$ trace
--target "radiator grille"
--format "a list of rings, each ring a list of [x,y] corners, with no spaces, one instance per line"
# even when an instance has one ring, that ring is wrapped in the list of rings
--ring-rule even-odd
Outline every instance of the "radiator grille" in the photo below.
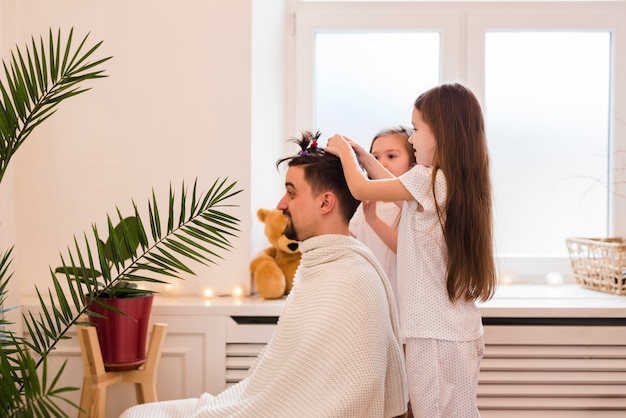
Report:
[[[254,343],[226,343],[226,388],[242,380],[247,374],[248,370],[264,347],[266,344]]]
[[[270,339],[276,326],[277,317],[230,317],[227,323],[226,342],[226,379],[225,383],[226,387],[232,386],[247,376],[249,369],[265,346]]]
[[[481,364],[478,393],[478,404],[483,417],[519,417],[532,415],[544,417],[626,417],[626,327],[546,326],[485,326],[485,355]]]
[[[544,418],[601,418],[626,417],[626,327],[619,326],[485,325],[485,354],[481,365],[478,393],[478,405],[483,418],[513,418],[534,416]],[[254,319],[244,322],[231,319],[227,325],[226,358],[226,387],[238,382],[246,376],[250,367],[271,337],[276,326],[265,318]]]

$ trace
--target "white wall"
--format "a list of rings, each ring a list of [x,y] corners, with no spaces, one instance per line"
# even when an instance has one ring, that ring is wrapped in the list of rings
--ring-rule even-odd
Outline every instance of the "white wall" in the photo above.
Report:
[[[201,186],[208,187],[217,177],[234,179],[244,191],[233,202],[241,206],[230,212],[242,220],[240,236],[233,241],[235,249],[214,267],[197,266],[198,276],[175,282],[174,294],[199,295],[205,287],[213,287],[220,293],[229,293],[234,285],[250,286],[248,264],[251,257],[251,222],[259,222],[251,217],[251,161],[252,0],[199,0],[180,2],[145,0],[110,0],[106,1],[56,0],[52,3],[33,0],[4,0],[0,5],[2,24],[2,58],[6,60],[16,44],[23,46],[33,36],[46,35],[50,27],[55,31],[60,27],[65,35],[74,26],[75,40],[89,34],[89,45],[104,41],[97,56],[114,56],[104,67],[109,77],[91,82],[92,90],[62,104],[55,115],[34,131],[11,162],[13,175],[6,180],[14,183],[3,186],[2,195],[13,199],[14,219],[3,201],[1,227],[14,225],[16,250],[15,279],[22,295],[34,295],[34,285],[45,288],[50,284],[49,268],[60,265],[59,253],[72,243],[74,235],[89,233],[93,222],[103,227],[106,213],[114,214],[116,205],[126,214],[130,214],[131,198],[144,208],[153,187],[165,203],[170,182],[179,190],[182,179],[188,184],[197,177]],[[5,232],[0,236],[3,249],[12,235]]]

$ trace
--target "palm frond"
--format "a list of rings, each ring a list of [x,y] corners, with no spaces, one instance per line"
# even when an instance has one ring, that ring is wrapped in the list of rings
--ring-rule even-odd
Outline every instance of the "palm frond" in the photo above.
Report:
[[[55,37],[50,29],[47,44],[41,36],[37,42],[33,36],[30,45],[26,44],[24,50],[18,47],[12,52],[8,61],[1,61],[5,80],[0,82],[0,182],[4,176],[12,157],[37,126],[52,116],[61,102],[89,90],[80,86],[84,81],[106,77],[99,67],[111,57],[88,62],[103,42],[90,47],[86,47],[87,35],[77,46],[73,46],[73,28],[66,38],[62,38],[60,29]],[[13,275],[10,271],[12,248],[0,255],[0,417],[67,416],[58,405],[61,400],[79,408],[64,397],[63,393],[76,388],[56,388],[64,366],[58,372],[49,384],[45,355],[35,362],[29,349],[34,346],[48,347],[56,335],[47,328],[60,328],[73,321],[71,305],[62,303],[43,315],[28,315],[31,319],[27,326],[31,341],[15,334],[11,329],[12,323],[6,319],[6,313],[18,307],[5,307],[8,284]],[[58,280],[53,282],[54,294],[62,291]],[[49,289],[48,298],[53,293]]]
[[[48,382],[48,372],[47,363],[45,357],[39,369],[29,351],[26,341],[14,334],[9,327],[11,323],[4,317],[5,313],[18,307],[4,308],[8,284],[13,274],[8,272],[10,270],[12,247],[0,256],[0,303],[2,307],[0,314],[0,416],[5,417],[40,416],[57,416],[64,417],[68,416],[59,406],[59,401],[65,402],[77,408],[79,407],[63,396],[64,392],[78,390],[72,387],[65,387],[57,388],[58,381],[65,366],[65,362],[54,377],[52,382]]]
[[[90,58],[102,44],[101,41],[86,51],[87,34],[77,46],[73,47],[73,28],[64,42],[59,29],[55,39],[51,29],[49,32],[47,49],[42,36],[38,43],[33,36],[30,46],[26,45],[23,51],[18,45],[11,54],[10,66],[3,59],[3,67],[6,80],[0,83],[1,100],[0,105],[0,182],[3,177],[10,160],[17,150],[34,129],[54,113],[58,105],[64,100],[89,90],[79,86],[84,81],[106,77],[102,70],[98,69],[101,64],[108,61],[111,57],[89,62]]]
[[[0,377],[0,416],[8,418],[15,417],[69,417],[58,404],[64,402],[78,409],[78,405],[62,395],[66,392],[78,390],[76,387],[56,387],[66,365],[65,361],[49,383],[47,359],[45,357],[41,365],[37,365],[26,346],[17,339],[13,339],[11,346],[12,350],[6,350],[6,344],[0,345],[0,369],[3,373]],[[4,374],[5,370],[9,374]]]
[[[0,339],[2,338],[5,328],[2,326],[8,324],[5,319],[5,314],[9,311],[15,309],[14,307],[5,308],[6,295],[9,282],[13,275],[13,273],[9,271],[12,260],[13,247],[11,247],[0,256]]]
[[[234,189],[236,182],[230,182],[226,179],[217,179],[205,193],[197,192],[197,179],[193,186],[193,191],[190,196],[183,181],[180,192],[176,194],[170,184],[167,211],[160,211],[154,190],[148,204],[148,228],[133,201],[134,215],[125,218],[116,207],[118,224],[114,225],[111,217],[107,215],[108,238],[104,244],[96,226],[92,226],[93,236],[91,240],[86,237],[81,247],[75,237],[73,250],[68,247],[68,256],[61,255],[62,266],[51,272],[53,285],[48,298],[38,294],[42,311],[38,314],[30,313],[23,318],[31,338],[26,343],[41,359],[45,358],[72,326],[85,314],[91,314],[90,306],[99,296],[115,294],[119,297],[129,296],[146,291],[119,285],[125,282],[138,283],[164,283],[163,278],[180,278],[183,273],[194,274],[189,261],[210,265],[222,258],[221,252],[231,250],[231,241],[238,231],[239,219],[221,210],[235,205],[227,205],[226,201],[242,191]],[[163,229],[158,213],[169,213]],[[149,239],[144,232],[148,229],[153,232]],[[56,273],[65,279],[61,285]]]

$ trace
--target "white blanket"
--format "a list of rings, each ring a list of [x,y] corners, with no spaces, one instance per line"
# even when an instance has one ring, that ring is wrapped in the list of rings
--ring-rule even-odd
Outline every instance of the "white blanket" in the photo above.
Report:
[[[365,246],[351,237],[340,235],[324,235],[301,242],[302,259],[294,280],[294,286],[288,297],[272,338],[255,362],[247,378],[216,396],[205,393],[200,398],[159,402],[132,407],[123,414],[122,418],[290,417],[339,417],[378,418],[402,415],[406,410],[408,400],[402,350],[400,343],[396,310],[390,286],[379,263]]]

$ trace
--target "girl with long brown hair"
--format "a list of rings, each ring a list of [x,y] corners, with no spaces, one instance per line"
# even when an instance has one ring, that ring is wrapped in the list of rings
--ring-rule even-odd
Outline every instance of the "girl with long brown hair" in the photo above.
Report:
[[[350,192],[359,200],[403,201],[398,239],[398,289],[401,332],[406,342],[406,361],[409,395],[414,417],[478,417],[479,413],[476,404],[479,368],[484,348],[481,316],[475,302],[488,300],[493,296],[496,280],[492,235],[492,202],[488,152],[481,107],[473,92],[462,84],[452,83],[435,87],[420,95],[415,102],[412,117],[414,132],[410,138],[418,162],[413,168],[398,178],[394,177],[366,151],[356,143],[339,135],[331,137],[325,150],[340,156]],[[367,175],[359,168],[359,161],[366,171]]]

